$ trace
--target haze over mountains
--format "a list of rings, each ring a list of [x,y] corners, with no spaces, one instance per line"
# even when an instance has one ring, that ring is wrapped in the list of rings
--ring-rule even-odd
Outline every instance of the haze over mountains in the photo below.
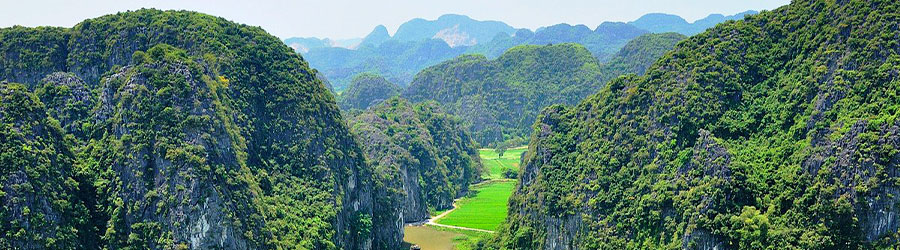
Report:
[[[651,14],[629,23],[604,23],[593,29],[583,25],[557,24],[532,31],[458,15],[409,21],[392,36],[383,25],[357,40],[293,39],[291,46],[260,28],[193,11],[142,9],[86,19],[71,27],[0,27],[0,249],[418,249],[411,245],[447,241],[421,248],[492,250],[521,249],[573,250],[586,249],[900,249],[900,2],[893,0],[795,0],[786,6],[752,15],[714,15],[691,24],[673,15]],[[408,240],[415,228],[435,233]]]
[[[370,34],[363,38],[338,41],[316,38],[289,38],[284,41],[307,59],[312,67],[322,72],[338,91],[345,89],[356,74],[366,72],[379,74],[395,84],[407,86],[417,72],[427,67],[463,54],[483,54],[493,59],[508,49],[521,44],[541,45],[571,42],[582,44],[602,63],[609,59],[630,40],[647,33],[677,32],[686,35],[692,35],[725,21],[740,19],[757,11],[747,11],[729,16],[714,14],[691,23],[675,15],[661,14],[648,14],[632,22],[605,22],[593,29],[583,25],[557,24],[533,30],[517,29],[499,21],[477,21],[462,15],[444,15],[435,20],[413,19],[401,25],[392,37],[383,25],[376,26]]]

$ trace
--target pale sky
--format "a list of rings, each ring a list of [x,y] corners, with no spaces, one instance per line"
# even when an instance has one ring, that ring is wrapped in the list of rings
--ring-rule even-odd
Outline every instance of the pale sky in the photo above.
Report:
[[[363,37],[377,25],[384,24],[393,35],[401,23],[413,18],[435,19],[443,14],[462,14],[477,20],[496,20],[505,22],[513,27],[534,29],[559,23],[582,24],[594,28],[604,21],[631,21],[647,13],[667,13],[679,15],[691,22],[713,13],[729,15],[748,10],[770,10],[789,3],[789,0],[453,0],[439,1],[417,0],[318,0],[314,1],[254,0],[90,0],[0,0],[0,28],[16,25],[30,26],[55,26],[70,27],[85,19],[127,10],[145,8],[191,10],[223,17],[236,22],[262,27],[270,33],[282,38],[295,37],[313,37],[340,39]]]

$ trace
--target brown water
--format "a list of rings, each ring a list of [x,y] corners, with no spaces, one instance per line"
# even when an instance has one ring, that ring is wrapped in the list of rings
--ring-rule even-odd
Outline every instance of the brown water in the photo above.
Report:
[[[404,241],[407,248],[412,245],[418,245],[423,250],[453,250],[455,245],[453,241],[455,237],[461,236],[461,234],[438,230],[428,226],[406,226],[404,229]]]

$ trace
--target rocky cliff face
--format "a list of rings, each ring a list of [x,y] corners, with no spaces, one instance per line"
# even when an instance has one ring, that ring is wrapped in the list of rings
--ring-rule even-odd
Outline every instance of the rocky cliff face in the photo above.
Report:
[[[246,249],[253,246],[242,232],[248,229],[235,225],[253,225],[259,222],[246,221],[253,216],[246,215],[261,213],[239,204],[252,204],[257,197],[248,196],[254,187],[245,183],[237,183],[233,186],[221,185],[217,178],[235,179],[242,173],[249,174],[247,168],[242,169],[237,157],[231,135],[227,133],[221,106],[215,107],[213,87],[200,79],[201,73],[181,62],[154,62],[124,68],[103,80],[104,89],[116,90],[114,94],[102,97],[99,105],[113,107],[109,113],[97,114],[110,119],[101,123],[108,124],[112,135],[105,140],[115,146],[112,152],[122,152],[113,155],[109,169],[112,173],[109,185],[101,188],[109,197],[112,225],[107,236],[115,239],[111,247],[133,246],[136,239],[128,235],[137,234],[148,248],[161,248],[173,244],[180,244],[194,248],[217,248]],[[230,173],[224,176],[215,176],[215,170]],[[168,78],[175,81],[159,81]]]
[[[66,176],[69,168],[79,170],[69,185],[77,187],[72,204],[80,203],[85,213],[74,217],[83,222],[75,236],[88,246],[102,248],[212,248],[245,249],[297,247],[312,249],[372,249],[375,232],[372,223],[374,209],[372,171],[365,161],[360,147],[348,131],[332,95],[305,62],[281,42],[260,29],[193,12],[143,10],[89,19],[71,28],[0,28],[0,36],[7,38],[0,48],[0,79],[25,82],[49,108],[36,114],[53,117],[45,122],[58,121],[73,143],[66,148],[48,149],[54,155],[78,155],[77,160],[59,161],[52,169]],[[401,234],[400,227],[381,229],[389,234]],[[3,235],[0,245],[20,240]],[[4,144],[3,151],[22,147]],[[70,226],[55,221],[48,226]],[[399,245],[399,237],[389,240]]]
[[[86,247],[76,231],[82,228],[84,222],[77,218],[86,214],[85,204],[73,194],[78,190],[73,165],[74,155],[69,149],[69,141],[64,138],[64,133],[56,123],[46,115],[45,107],[34,95],[28,92],[24,85],[1,82],[0,87],[0,145],[0,224],[0,248],[11,249],[39,249],[44,248],[67,249],[76,249]]]
[[[482,167],[474,143],[457,118],[444,114],[435,104],[411,104],[399,98],[393,98],[352,117],[348,121],[353,132],[364,146],[367,158],[374,167],[376,202],[376,213],[373,221],[376,237],[376,248],[393,249],[399,247],[399,240],[394,244],[387,244],[392,239],[402,239],[403,235],[395,233],[394,228],[402,229],[403,223],[423,221],[429,217],[429,211],[450,208],[453,199],[465,194],[468,190],[468,185],[479,179]]]

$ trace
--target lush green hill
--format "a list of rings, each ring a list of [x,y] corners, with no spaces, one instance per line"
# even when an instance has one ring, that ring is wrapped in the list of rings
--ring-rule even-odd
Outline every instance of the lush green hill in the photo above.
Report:
[[[445,113],[434,103],[413,104],[396,97],[388,100],[350,118],[348,122],[353,132],[364,146],[367,157],[372,162],[378,181],[375,189],[385,191],[375,196],[376,201],[383,205],[376,206],[375,220],[376,224],[386,224],[379,221],[398,222],[398,218],[402,218],[402,222],[415,222],[427,219],[429,211],[450,209],[453,199],[467,193],[470,184],[481,180],[482,165],[475,145],[459,118]]]
[[[648,67],[663,55],[673,49],[677,43],[687,38],[686,36],[676,33],[663,33],[659,34],[648,34],[640,36],[630,41],[607,62],[602,66],[603,72],[613,78],[622,75],[630,73],[639,74],[644,74]]]
[[[29,115],[5,107],[0,116],[6,135],[0,143],[3,163],[2,196],[3,208],[4,229],[0,239],[0,246],[43,246],[49,248],[108,248],[112,249],[189,248],[253,249],[258,248],[369,249],[374,234],[403,232],[371,223],[373,209],[371,168],[365,163],[363,152],[343,122],[334,98],[307,63],[279,40],[258,28],[233,23],[224,19],[188,11],[161,11],[144,9],[86,20],[71,28],[32,28],[16,27],[0,29],[0,81],[19,82],[25,85],[4,85],[2,107],[24,106]],[[41,154],[19,156],[23,147]],[[88,214],[64,215],[78,212],[82,203]],[[76,245],[72,239],[81,239],[84,245]],[[34,224],[20,223],[32,217]],[[33,100],[32,90],[42,101]]]
[[[369,107],[376,105],[392,97],[397,96],[401,93],[402,89],[398,86],[388,81],[381,76],[369,73],[364,73],[359,75],[355,76],[348,89],[342,92],[339,98],[339,104],[342,110],[360,109],[364,110]]]
[[[625,76],[612,81],[599,92],[572,108],[559,105],[545,109],[536,123],[515,194],[511,197],[509,217],[493,247],[511,249],[856,249],[897,248],[899,199],[900,122],[897,118],[900,103],[900,1],[827,1],[797,0],[787,6],[752,16],[743,21],[725,23],[684,41],[649,68],[644,76]]]
[[[492,143],[527,136],[531,130],[531,126],[541,108],[554,104],[574,104],[582,98],[599,89],[603,84],[597,60],[583,46],[575,44],[559,44],[547,46],[524,45],[511,49],[495,60],[490,60],[483,56],[466,55],[423,70],[403,93],[403,97],[415,102],[434,100],[443,105],[449,112],[457,115],[470,124],[473,138],[485,147]]]

